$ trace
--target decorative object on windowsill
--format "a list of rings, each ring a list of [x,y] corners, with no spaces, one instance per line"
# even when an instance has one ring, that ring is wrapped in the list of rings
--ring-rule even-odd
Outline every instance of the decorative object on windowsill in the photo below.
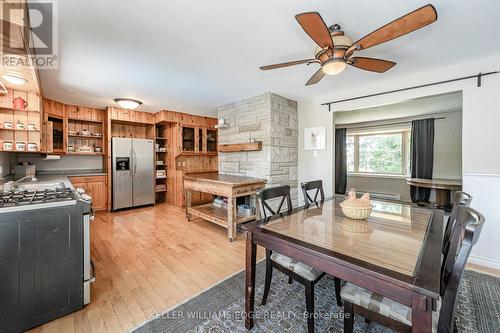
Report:
[[[23,130],[25,129],[25,125],[20,121],[19,120],[16,124],[16,129],[20,129]]]
[[[326,126],[320,126],[322,127],[306,128],[304,130],[304,150],[326,150]]]
[[[102,151],[102,147],[95,147],[95,152],[97,153],[101,153]]]
[[[32,131],[36,131],[36,125],[34,124],[28,124],[28,130]]]
[[[68,145],[67,148],[68,152],[74,152],[74,146],[72,145]]]
[[[343,213],[346,217],[357,220],[367,219],[371,215],[372,207],[370,199],[370,193],[365,193],[360,199],[356,198],[356,193],[354,188],[351,188],[348,192],[348,198],[340,204]]]
[[[7,122],[4,122],[4,128],[7,129],[12,129],[13,127],[13,123],[9,121],[5,121]]]
[[[92,136],[97,137],[102,137],[102,134],[97,132],[93,132],[95,133],[91,133]]]
[[[227,123],[225,119],[222,118],[218,120],[218,124],[214,126],[216,127],[215,128],[221,129],[225,128],[229,128],[230,127],[229,123]]]
[[[76,131],[72,130],[68,130],[68,134],[71,135],[75,135],[78,133]]]

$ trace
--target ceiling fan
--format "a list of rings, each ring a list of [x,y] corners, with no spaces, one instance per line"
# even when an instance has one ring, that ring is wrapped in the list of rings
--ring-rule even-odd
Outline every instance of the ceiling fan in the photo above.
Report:
[[[391,40],[421,28],[432,23],[437,20],[437,13],[434,7],[428,4],[393,21],[372,32],[354,43],[350,37],[345,35],[337,23],[328,28],[318,12],[307,12],[296,15],[295,17],[299,24],[309,36],[318,46],[314,53],[314,58],[299,60],[259,67],[263,70],[268,70],[296,65],[317,63],[322,67],[309,79],[306,85],[316,84],[326,75],[335,75],[340,73],[349,65],[365,70],[382,73],[392,68],[397,63],[380,59],[353,56],[354,52],[366,49]]]

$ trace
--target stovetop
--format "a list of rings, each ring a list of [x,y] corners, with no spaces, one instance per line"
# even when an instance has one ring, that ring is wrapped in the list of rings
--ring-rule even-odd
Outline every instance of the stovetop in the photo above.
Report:
[[[59,203],[72,201],[76,199],[75,195],[70,188],[58,188],[56,189],[36,190],[30,191],[26,190],[18,191],[18,190],[6,192],[0,192],[0,208],[8,207],[32,205],[38,204]]]

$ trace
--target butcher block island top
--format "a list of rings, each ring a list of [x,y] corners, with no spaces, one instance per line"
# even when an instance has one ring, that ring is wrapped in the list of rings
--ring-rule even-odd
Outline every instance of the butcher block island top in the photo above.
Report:
[[[201,181],[209,183],[214,183],[228,185],[235,187],[236,186],[248,185],[252,184],[265,183],[266,181],[265,179],[261,179],[243,176],[232,175],[224,174],[214,172],[212,173],[208,173],[188,174],[184,176],[184,179],[187,180]]]
[[[217,173],[201,173],[197,174],[188,174],[184,176],[184,180],[186,216],[189,221],[194,216],[213,222],[227,229],[229,241],[232,241],[236,236],[236,230],[237,224],[257,219],[258,217],[258,209],[255,210],[255,214],[249,215],[239,215],[237,209],[236,198],[247,196],[256,196],[256,191],[264,187],[266,180],[255,178]],[[191,206],[192,191],[198,191],[227,198],[227,208],[216,206],[212,203],[205,204],[197,206]]]

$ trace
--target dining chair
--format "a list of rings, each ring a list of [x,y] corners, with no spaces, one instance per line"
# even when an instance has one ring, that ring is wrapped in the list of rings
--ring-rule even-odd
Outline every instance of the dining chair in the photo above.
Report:
[[[457,207],[460,205],[470,206],[473,197],[469,194],[465,192],[461,191],[455,191],[454,198],[451,212],[446,224],[446,226],[443,238],[442,251],[443,256],[446,256],[446,251],[447,253],[449,247],[452,228],[456,220],[457,214]]]
[[[288,283],[291,284],[295,280],[304,285],[305,289],[307,319],[308,333],[314,332],[314,285],[326,274],[321,271],[279,253],[266,249],[266,263],[265,286],[262,301],[262,305],[266,304],[270,289],[273,269],[275,268],[288,276]],[[290,215],[292,212],[292,206],[290,194],[290,186],[286,185],[264,189],[257,192],[257,197],[261,204],[264,222],[268,221],[273,217],[279,215]],[[340,288],[340,279],[335,277],[334,280],[337,303],[341,307]],[[279,201],[278,208],[274,210],[269,202],[270,200]],[[287,204],[286,211],[281,212],[285,200]]]
[[[310,206],[311,203],[316,203],[316,204],[324,202],[325,198],[322,184],[322,180],[314,180],[316,181],[312,181],[301,183],[301,186],[304,198],[305,206],[306,208]],[[309,195],[308,191],[313,191],[311,190],[316,190],[314,195],[314,199]],[[318,194],[320,196],[320,200],[318,203]]]
[[[456,332],[454,317],[458,291],[467,260],[473,247],[478,241],[485,219],[478,211],[466,206],[456,206],[456,223],[452,226],[449,250],[445,259],[442,264],[441,277],[442,282],[440,293],[440,298],[437,302],[436,310],[432,314],[433,332],[442,333]],[[344,304],[344,313],[350,315],[344,317],[344,332],[353,333],[354,313],[358,314],[370,320],[376,321],[402,332],[411,332],[412,326],[412,308],[350,283],[347,283],[343,288],[341,294]]]

